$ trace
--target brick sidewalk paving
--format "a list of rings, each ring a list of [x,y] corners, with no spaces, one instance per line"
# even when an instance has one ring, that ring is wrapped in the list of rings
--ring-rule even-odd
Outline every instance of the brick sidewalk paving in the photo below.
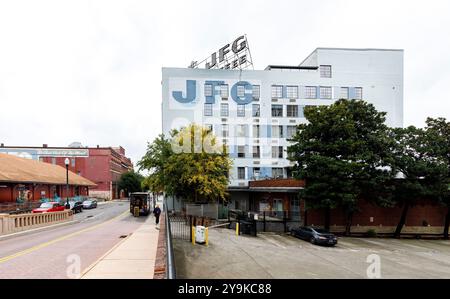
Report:
[[[155,220],[153,216],[149,216],[147,220],[133,233],[118,244],[90,267],[82,274],[82,279],[99,279],[103,278],[110,279],[152,279],[154,274],[154,268],[158,243],[159,230],[155,226]]]

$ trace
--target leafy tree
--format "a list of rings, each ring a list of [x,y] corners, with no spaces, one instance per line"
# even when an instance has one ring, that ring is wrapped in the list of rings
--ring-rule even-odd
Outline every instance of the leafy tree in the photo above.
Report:
[[[175,186],[175,177],[170,175],[165,169],[167,167],[169,158],[174,154],[171,148],[170,140],[166,139],[164,135],[160,134],[152,143],[148,143],[147,152],[137,164],[140,170],[146,170],[150,171],[150,175],[146,176],[142,183],[143,188],[148,189],[153,192],[159,193],[164,191],[169,194],[173,194],[176,192],[171,188]]]
[[[392,148],[393,159],[391,164],[393,171],[401,174],[401,178],[395,180],[395,184],[394,198],[398,205],[402,206],[402,213],[398,224],[394,234],[395,237],[399,237],[402,229],[404,226],[409,208],[415,205],[418,200],[429,199],[435,199],[441,187],[441,178],[446,170],[440,160],[435,158],[430,154],[431,150],[430,144],[432,143],[431,137],[426,130],[411,126],[406,128],[396,128],[391,130],[390,135],[395,142]]]
[[[426,129],[429,135],[429,139],[430,153],[436,160],[440,160],[445,166],[446,170],[436,183],[439,185],[436,189],[437,194],[436,195],[439,201],[446,205],[448,210],[445,218],[443,235],[445,239],[449,239],[450,211],[450,122],[447,122],[445,118],[439,118],[435,119],[431,118],[427,118],[426,123],[427,124]]]
[[[142,191],[142,188],[141,183],[144,179],[142,175],[133,171],[131,171],[121,175],[118,185],[119,190],[124,190],[127,195],[130,193],[134,192],[138,192]]]
[[[228,173],[231,167],[231,162],[226,151],[226,148],[218,143],[214,135],[204,128],[193,124],[178,131],[174,130],[171,134],[171,138],[168,140],[161,136],[156,139],[152,144],[149,144],[147,152],[138,164],[140,168],[148,170],[150,174],[143,183],[150,186],[152,191],[163,191],[172,196],[180,196],[189,201],[198,202],[226,200],[227,194],[226,190],[228,185]]]
[[[346,220],[346,234],[349,234],[353,214],[357,209],[357,202],[361,197],[382,202],[383,189],[380,185],[391,177],[391,172],[384,167],[389,165],[390,154],[388,150],[390,146],[390,140],[386,134],[387,128],[384,123],[386,113],[377,111],[373,105],[359,100],[340,100],[329,106],[311,106],[305,108],[305,113],[308,123],[299,125],[296,135],[292,139],[293,145],[288,148],[290,160],[295,161],[294,174],[297,178],[306,180],[306,185],[300,194],[306,201],[309,208],[323,208],[325,212],[325,228],[329,230],[330,222],[330,210],[340,206],[344,208]]]

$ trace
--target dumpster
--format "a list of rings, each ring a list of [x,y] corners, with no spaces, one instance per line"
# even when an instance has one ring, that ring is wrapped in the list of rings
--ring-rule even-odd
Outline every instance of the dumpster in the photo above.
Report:
[[[205,234],[206,228],[203,226],[197,225],[195,229],[195,242],[198,243],[202,244],[205,243]]]

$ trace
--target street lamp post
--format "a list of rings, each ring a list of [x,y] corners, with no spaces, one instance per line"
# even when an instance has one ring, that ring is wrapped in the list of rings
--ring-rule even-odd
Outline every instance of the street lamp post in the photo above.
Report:
[[[65,160],[66,172],[66,208],[69,209],[70,209],[69,198],[69,185],[68,170],[70,161],[67,157]]]

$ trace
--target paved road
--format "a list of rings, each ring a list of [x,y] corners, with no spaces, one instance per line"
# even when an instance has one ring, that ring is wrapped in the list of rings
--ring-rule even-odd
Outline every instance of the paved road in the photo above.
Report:
[[[74,218],[78,222],[63,226],[20,236],[0,241],[0,279],[5,278],[75,278],[120,241],[122,237],[131,234],[145,221],[144,217],[135,218],[129,214],[128,202],[117,201],[99,205],[97,209],[85,210],[81,213],[77,213]]]
[[[192,246],[188,241],[175,240],[174,245],[177,274],[177,278],[226,278],[230,279],[265,278],[369,278],[367,271],[370,265],[374,263],[374,257],[379,257],[379,271],[381,278],[450,278],[450,241],[440,240],[420,240],[367,238],[340,238],[338,245],[334,247],[325,247],[313,245],[308,242],[286,235],[267,233],[258,234],[257,238],[249,236],[235,236],[233,230],[223,229],[212,229],[209,233],[210,238],[208,247],[201,245]]]

